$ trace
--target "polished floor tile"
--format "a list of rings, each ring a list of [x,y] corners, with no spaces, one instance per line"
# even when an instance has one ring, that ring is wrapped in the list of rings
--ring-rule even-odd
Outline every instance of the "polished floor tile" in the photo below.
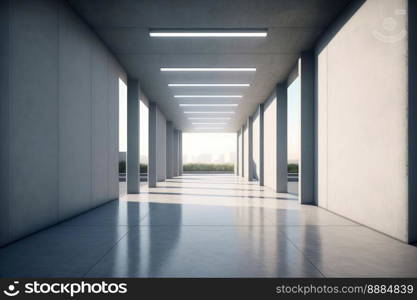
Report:
[[[148,203],[132,202],[114,200],[96,208],[64,222],[60,224],[71,226],[115,226],[124,225],[135,226],[139,225],[141,220],[148,214]]]
[[[406,244],[374,231],[363,226],[343,226],[339,227],[329,226],[305,226],[301,227],[289,227],[281,228],[291,242],[299,249],[301,249],[304,254],[326,277],[417,277],[417,247]]]
[[[113,201],[0,249],[0,277],[36,276],[45,277],[102,277],[309,277],[417,277],[417,248],[398,241],[327,211],[314,206],[299,204],[295,193],[279,193],[232,175],[186,175],[158,183],[158,187],[149,189],[145,184],[141,184],[141,195],[124,195],[125,183],[121,183],[121,200]]]
[[[248,226],[224,227],[167,226],[167,227],[150,226],[139,230],[132,230],[86,275],[90,277],[322,277],[321,273],[288,241],[284,234],[275,227],[252,227]]]
[[[58,225],[18,241],[6,247],[0,249],[0,277],[81,277],[85,275],[93,265],[121,239],[128,231],[127,226],[103,227],[88,226],[84,227],[76,226],[66,226]]]

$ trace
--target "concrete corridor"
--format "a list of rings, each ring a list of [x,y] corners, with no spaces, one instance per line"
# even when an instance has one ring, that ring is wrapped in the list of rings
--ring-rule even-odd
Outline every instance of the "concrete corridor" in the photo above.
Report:
[[[148,189],[144,184],[141,194],[124,196],[81,215],[20,240],[0,249],[0,276],[21,277],[224,277],[365,277],[417,277],[417,248],[386,236],[315,206],[299,205],[295,195],[279,194],[233,175],[185,175],[159,183],[157,188]]]

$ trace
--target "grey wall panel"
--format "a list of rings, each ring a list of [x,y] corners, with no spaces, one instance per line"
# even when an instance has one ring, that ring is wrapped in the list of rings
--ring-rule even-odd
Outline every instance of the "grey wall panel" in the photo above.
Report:
[[[0,74],[0,156],[0,231],[0,245],[4,244],[10,239],[9,198],[9,192],[10,180],[9,172],[10,168],[9,155],[10,151],[9,132],[9,109],[10,103],[9,98],[9,92],[10,56],[10,37],[9,32],[10,10],[9,6],[11,1],[0,1]]]
[[[166,123],[166,178],[172,178],[173,176],[173,151],[173,126],[172,122],[168,121]]]
[[[127,167],[127,194],[138,194],[140,190],[140,174],[139,176],[140,168],[140,121],[140,91],[138,79],[129,78],[127,88]]]
[[[242,129],[240,129],[238,135],[238,146],[239,152],[238,150],[239,160],[239,175],[242,176],[243,176],[244,170],[243,152],[243,133]]]
[[[1,2],[0,32],[2,40],[0,48],[0,90],[1,95],[0,108],[1,136],[0,159],[2,167],[0,173],[0,226],[0,246],[104,202],[118,198],[118,79],[127,77],[114,58],[68,5],[66,1],[44,0],[35,1],[17,0]],[[11,4],[9,13],[6,4]],[[9,57],[9,48],[13,54]]]
[[[178,136],[179,138],[179,133],[177,129],[174,129],[173,132],[173,140],[172,157],[173,175],[175,177],[179,175],[178,169],[179,165],[178,157],[179,153],[179,143]]]
[[[57,58],[58,50],[58,6],[56,1],[12,1],[11,40],[12,46],[11,69],[10,136],[11,140],[10,157],[11,168],[10,173],[10,221],[12,238],[18,238],[30,232],[32,228],[37,228],[49,225],[57,221],[58,198],[57,187],[58,149],[57,144],[58,130],[58,104],[56,100],[58,96],[58,62]]]
[[[157,183],[157,110],[157,106],[155,102],[151,102],[149,105],[149,123],[148,130],[149,142],[148,165],[148,187],[156,187]]]
[[[107,144],[108,142],[108,133],[106,129],[109,125],[108,112],[109,108],[108,103],[108,90],[107,86],[108,74],[108,59],[106,51],[102,45],[97,42],[93,42],[91,54],[91,77],[92,115],[92,189],[92,204],[97,205],[103,203],[108,200],[108,190],[107,186],[109,163],[108,165],[109,151]]]
[[[166,120],[162,112],[158,109],[157,112],[157,168],[157,179],[158,181],[162,181],[166,179],[166,138],[167,140],[166,133]]]
[[[108,98],[109,102],[108,121],[109,119],[108,136],[108,149],[109,153],[108,162],[109,165],[108,180],[109,199],[117,199],[119,196],[118,165],[119,146],[119,132],[118,128],[119,118],[119,79],[123,80],[126,85],[127,83],[127,78],[125,73],[112,55],[108,52],[109,66],[108,82],[109,94]]]
[[[407,0],[368,0],[354,10],[337,29],[331,29],[317,48],[316,59],[318,65],[317,80],[318,91],[316,100],[318,129],[318,203],[329,210],[399,239],[408,241],[408,215],[407,106],[408,101],[407,70],[407,38],[400,33],[407,28],[407,18],[403,16],[396,16],[395,21],[400,35],[390,36],[383,35],[382,21],[388,16],[392,16],[395,11],[407,8]]]
[[[264,185],[269,188],[273,189],[275,192],[277,185],[277,126],[276,128],[277,120],[277,103],[275,91],[264,104]]]
[[[87,209],[91,206],[91,139],[92,135],[91,128],[91,45],[88,41],[89,37],[85,29],[85,25],[80,23],[77,17],[71,10],[63,9],[61,13],[59,28],[60,28],[60,48],[59,105],[59,176],[60,180],[59,191],[59,212],[60,218],[65,218]]]
[[[287,83],[281,83],[276,86],[277,116],[276,130],[277,136],[276,138],[277,142],[277,151],[276,155],[277,163],[276,165],[277,181],[276,191],[280,193],[286,193],[288,184],[288,144],[287,129],[288,125],[287,122],[288,118],[287,97]],[[312,106],[314,105],[314,93],[311,100]],[[310,131],[314,132],[313,125]],[[311,139],[314,143],[313,135],[312,135]]]
[[[408,147],[408,207],[409,229],[408,240],[413,243],[417,243],[417,185],[414,183],[417,182],[417,101],[417,85],[415,84],[417,81],[417,1],[409,0],[408,4],[408,67]]]
[[[244,127],[243,128],[243,171],[243,175],[246,180],[249,180],[249,130],[247,122],[246,122]]]
[[[254,168],[253,179],[258,180],[259,181],[261,168],[260,167],[260,149],[261,151],[260,142],[260,115],[259,106],[257,110],[255,113],[252,118],[253,118],[253,123],[252,127],[253,133],[252,132],[253,138],[253,160]]]

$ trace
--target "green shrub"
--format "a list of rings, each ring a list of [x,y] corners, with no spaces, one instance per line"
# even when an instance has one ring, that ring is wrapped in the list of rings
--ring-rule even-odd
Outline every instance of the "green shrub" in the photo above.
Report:
[[[288,173],[298,173],[298,164],[288,164]]]
[[[122,161],[119,161],[119,173],[126,173],[126,162]]]
[[[183,171],[210,171],[229,172],[233,172],[234,170],[234,164],[212,164],[194,163],[190,163],[188,164],[184,164],[183,167]]]
[[[120,161],[119,164],[119,173],[126,173],[126,162],[122,161]],[[147,165],[145,164],[140,164],[140,173],[147,173]]]

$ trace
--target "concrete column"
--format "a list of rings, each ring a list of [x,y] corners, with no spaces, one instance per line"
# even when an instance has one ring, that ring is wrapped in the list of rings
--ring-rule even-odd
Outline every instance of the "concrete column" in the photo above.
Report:
[[[179,175],[180,177],[183,173],[183,156],[182,149],[183,151],[182,136],[182,131],[179,131]]]
[[[236,156],[235,165],[236,163],[235,168],[235,173],[238,177],[239,173],[239,130],[236,134]]]
[[[262,186],[264,185],[264,105],[260,103],[259,108],[259,125],[260,123],[259,130],[259,137],[260,141],[259,154],[259,185]]]
[[[299,199],[302,204],[314,204],[314,159],[315,155],[314,138],[314,130],[315,126],[314,121],[314,85],[315,67],[314,52],[303,52],[301,56],[299,67],[299,71],[301,83],[301,135],[300,139],[301,144],[299,168]]]
[[[248,180],[251,181],[253,180],[254,176],[254,170],[255,166],[253,158],[253,121],[251,116],[250,116],[247,121],[248,137],[248,162],[247,160],[248,166]]]
[[[178,159],[179,155],[179,143],[178,136],[179,138],[179,133],[177,129],[174,129],[173,132],[173,149],[172,153],[173,169],[173,175],[174,177],[179,176],[179,163]]]
[[[128,78],[127,105],[127,161],[127,194],[137,194],[140,190],[140,177],[139,173],[140,169],[140,132],[139,128],[140,124],[139,93],[139,84],[138,80]]]
[[[417,1],[409,0],[408,3],[408,64],[409,62],[408,71],[408,135],[408,195],[409,199],[408,204],[408,216],[409,220],[408,233],[408,243],[417,243],[417,185],[415,184],[417,181],[417,118],[417,85],[415,84],[417,81]]]
[[[277,85],[276,89],[277,113],[277,122],[276,126],[277,140],[277,146],[276,150],[277,160],[276,158],[277,166],[277,184],[276,191],[279,193],[286,193],[288,184],[288,173],[287,140],[287,83],[282,83]]]
[[[246,175],[244,174],[245,166],[244,151],[244,128],[243,126],[240,130],[241,134],[241,154],[242,162],[241,173],[241,177],[243,177]]]
[[[168,121],[167,120],[166,127],[166,174],[166,178],[172,178],[173,176],[173,126],[172,122]]]
[[[148,137],[149,142],[148,149],[148,187],[156,187],[157,179],[157,108],[156,103],[152,102],[149,105],[149,123],[148,128],[149,132]]]

